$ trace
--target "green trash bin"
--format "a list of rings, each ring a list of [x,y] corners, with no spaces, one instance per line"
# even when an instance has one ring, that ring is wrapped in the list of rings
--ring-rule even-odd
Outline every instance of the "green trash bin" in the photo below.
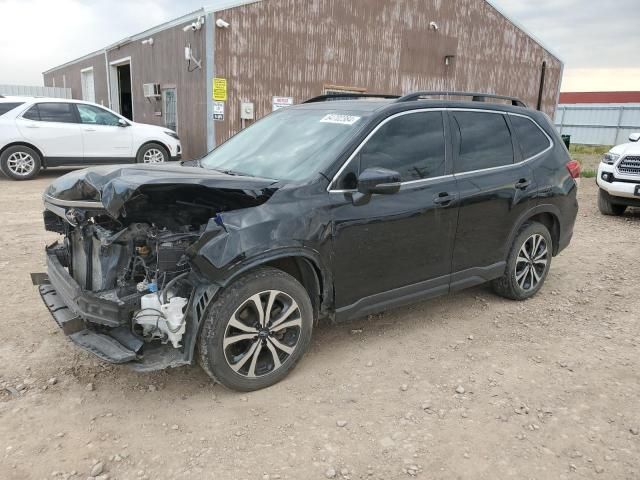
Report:
[[[571,135],[561,135],[563,141],[568,149],[570,148],[571,140]]]

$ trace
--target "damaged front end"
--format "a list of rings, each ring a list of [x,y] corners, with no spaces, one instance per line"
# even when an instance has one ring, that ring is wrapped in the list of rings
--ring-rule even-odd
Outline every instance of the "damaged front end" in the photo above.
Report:
[[[227,211],[259,205],[267,200],[273,192],[267,181],[204,172],[200,169],[177,167],[103,167],[68,174],[52,184],[44,194],[45,206],[44,218],[46,229],[61,234],[64,238],[46,247],[48,279],[39,286],[40,293],[51,314],[67,336],[79,346],[112,363],[126,363],[138,370],[153,370],[192,363],[196,340],[203,313],[219,287],[203,278],[192,262],[199,253],[192,248],[206,231],[208,236],[222,224],[221,214]]]

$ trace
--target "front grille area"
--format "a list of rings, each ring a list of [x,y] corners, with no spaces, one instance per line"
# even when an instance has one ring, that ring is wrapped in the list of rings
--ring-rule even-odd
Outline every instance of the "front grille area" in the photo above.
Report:
[[[640,175],[640,156],[627,156],[621,161],[617,168],[621,174],[632,175]]]

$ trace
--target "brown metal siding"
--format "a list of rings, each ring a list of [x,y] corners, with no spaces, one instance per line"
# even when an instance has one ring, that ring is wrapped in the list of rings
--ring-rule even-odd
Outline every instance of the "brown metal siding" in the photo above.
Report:
[[[72,98],[82,100],[81,71],[86,68],[93,67],[95,90],[95,99],[96,103],[109,107],[105,61],[104,53],[101,53],[90,58],[66,67],[57,69],[43,75],[45,86],[54,86],[54,77],[56,87],[62,87],[63,85],[72,90]]]
[[[131,56],[131,71],[134,120],[143,123],[164,125],[164,116],[157,116],[155,112],[162,112],[162,99],[148,99],[143,96],[143,83],[161,83],[161,88],[176,87],[177,98],[178,133],[182,141],[184,158],[188,159],[203,155],[206,151],[206,91],[204,57],[204,30],[197,32],[184,32],[181,25],[153,34],[154,43],[152,46],[144,45],[139,41],[128,43],[121,47],[108,52],[110,62]],[[194,54],[198,59],[202,58],[202,68],[187,72],[187,63],[184,59],[184,48],[187,43],[191,43]]]
[[[153,34],[154,46],[143,45],[140,41],[130,42],[108,51],[108,61],[112,62],[131,56],[131,80],[132,84],[133,120],[142,123],[164,125],[162,98],[148,99],[143,96],[143,83],[160,83],[162,88],[175,87],[177,96],[178,133],[183,144],[183,158],[188,159],[197,157],[206,153],[206,90],[204,56],[204,30],[197,32],[182,32],[182,25]],[[50,85],[55,74],[56,85],[62,85],[62,74],[66,75],[67,86],[72,88],[73,98],[82,99],[80,70],[94,64],[94,73],[97,103],[108,105],[107,80],[104,53],[96,57],[56,70],[44,75],[46,85]],[[188,73],[184,53],[184,46],[190,41],[195,56],[202,59],[202,68]],[[162,112],[162,116],[157,116],[154,112]],[[112,98],[114,105],[117,100]]]
[[[257,119],[271,112],[271,96],[292,96],[296,103],[321,93],[325,85],[340,85],[363,88],[370,92],[397,93],[432,89],[479,91],[518,96],[534,108],[537,102],[542,62],[548,62],[542,110],[553,115],[560,85],[561,63],[483,0],[394,0],[265,0],[261,2],[231,9],[217,14],[231,24],[230,29],[215,29],[215,76],[228,79],[229,96],[224,122],[216,122],[216,141],[220,143],[240,129],[240,100],[254,101]],[[450,66],[444,66],[444,55],[455,55]],[[433,20],[439,25],[438,32],[428,29]]]

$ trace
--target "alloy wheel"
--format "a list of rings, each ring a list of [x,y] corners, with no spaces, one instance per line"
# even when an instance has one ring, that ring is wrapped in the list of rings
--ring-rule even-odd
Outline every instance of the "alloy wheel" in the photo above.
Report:
[[[160,163],[164,162],[164,156],[163,152],[156,148],[150,148],[144,153],[143,160],[144,163]]]
[[[35,161],[33,157],[29,154],[25,152],[18,151],[13,153],[8,157],[7,162],[7,168],[14,174],[18,176],[28,176],[34,171],[35,167]]]
[[[258,378],[274,372],[282,366],[296,349],[301,334],[302,320],[300,308],[290,295],[278,290],[268,290],[251,296],[240,305],[228,321],[223,340],[224,355],[227,363],[237,374],[250,378]]]
[[[516,282],[520,288],[526,291],[530,291],[536,288],[543,278],[547,267],[549,254],[546,240],[541,234],[534,234],[527,239],[522,246],[516,259],[515,272],[515,278]]]

